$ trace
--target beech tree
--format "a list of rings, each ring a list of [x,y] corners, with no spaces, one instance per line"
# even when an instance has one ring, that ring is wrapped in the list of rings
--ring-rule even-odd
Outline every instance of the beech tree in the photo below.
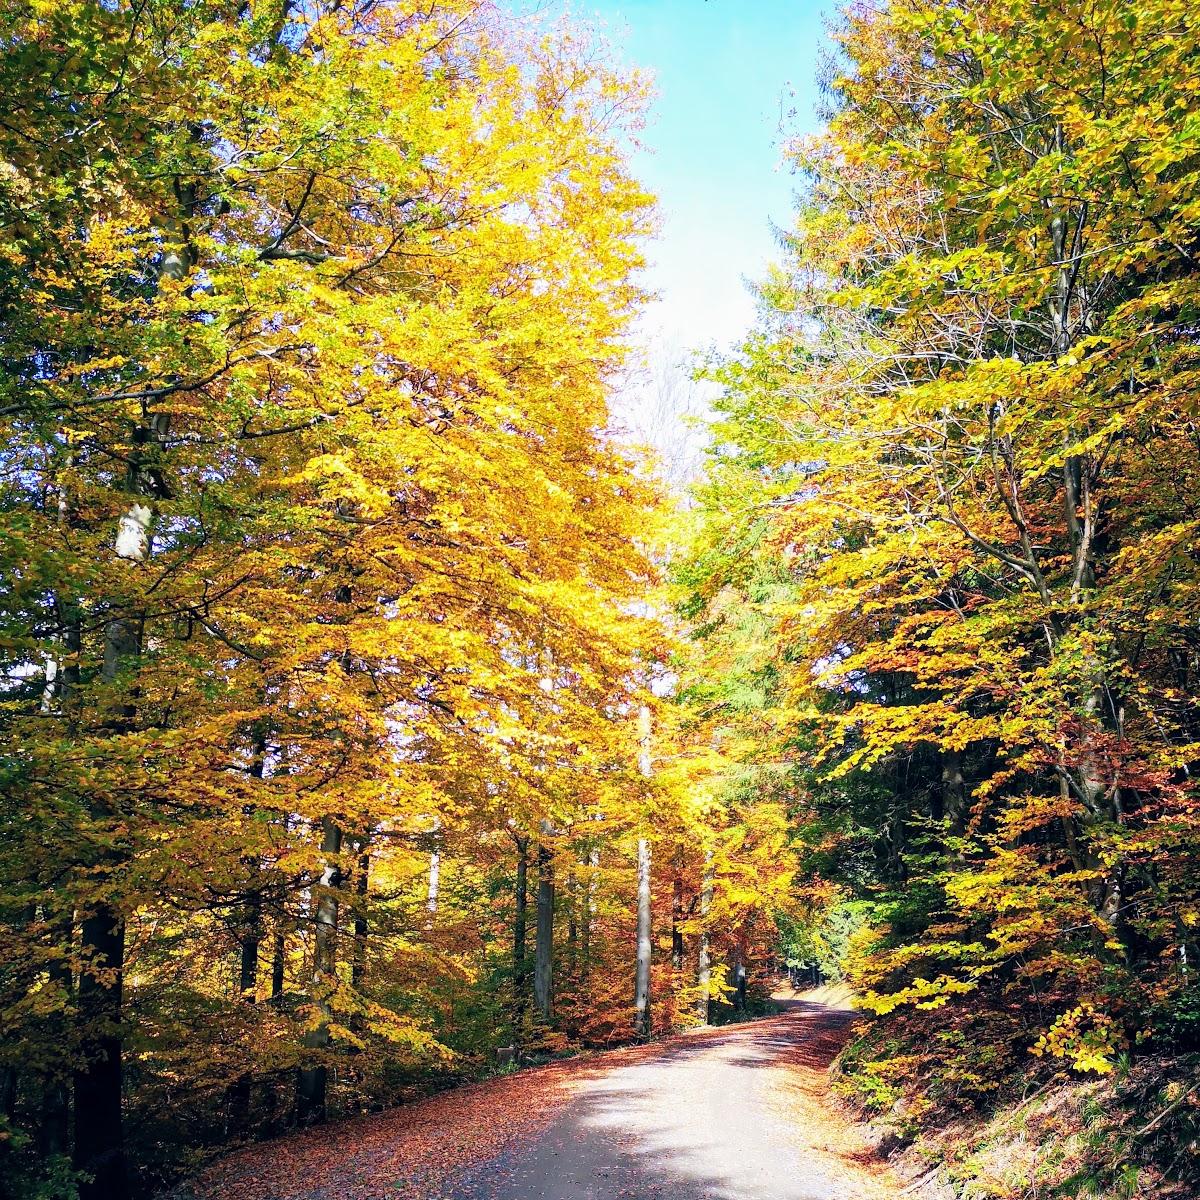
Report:
[[[4,695],[3,1003],[9,1116],[65,1152],[63,1082],[74,1078],[74,1167],[87,1200],[123,1198],[131,1185],[120,1122],[128,1103],[155,1114],[164,1079],[183,1073],[211,1100],[194,1133],[210,1141],[350,1107],[382,1079],[385,1061],[425,1070],[452,1051],[431,992],[478,960],[461,906],[494,870],[491,844],[508,831],[569,826],[579,805],[618,811],[623,780],[636,777],[634,710],[665,633],[632,605],[655,585],[644,541],[657,495],[609,434],[606,395],[622,361],[650,199],[626,174],[622,137],[641,107],[642,84],[615,71],[584,33],[540,35],[483,4],[97,4],[5,8],[0,72],[10,100],[0,184]],[[139,1046],[137,1083],[121,1078],[129,1038]],[[437,830],[437,891],[429,883],[429,829]],[[156,1169],[137,1146],[134,1175]]]
[[[764,282],[762,327],[712,374],[724,386],[692,552],[681,574],[709,667],[699,696],[756,713],[746,764],[775,757],[805,865],[804,904],[822,937],[850,910],[862,919],[842,930],[839,963],[878,1018],[875,1066],[858,1065],[864,1094],[905,1084],[916,1093],[913,1121],[970,1098],[982,1103],[1029,1057],[1059,1058],[1079,1072],[1109,1073],[1121,1052],[1186,1037],[1194,1004],[1195,807],[1194,588],[1196,137],[1192,98],[1179,90],[1196,45],[1189,17],[1181,4],[914,3],[851,5],[839,30],[826,132],[792,147],[806,187],[783,265]]]

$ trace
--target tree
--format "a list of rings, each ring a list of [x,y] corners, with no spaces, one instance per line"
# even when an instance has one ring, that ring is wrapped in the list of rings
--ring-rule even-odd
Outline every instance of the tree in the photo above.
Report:
[[[763,284],[764,324],[713,376],[725,387],[690,572],[691,608],[710,647],[757,660],[770,729],[751,741],[755,761],[776,753],[796,782],[794,819],[818,908],[869,899],[874,918],[849,939],[847,965],[869,1006],[888,1019],[900,1070],[925,1074],[924,1102],[934,1109],[949,1096],[984,1098],[1027,1051],[1062,1055],[1082,1070],[1107,1071],[1117,1050],[1171,1022],[1192,978],[1181,970],[1197,876],[1190,845],[1196,716],[1191,696],[1191,505],[1196,225],[1194,135],[1175,88],[1195,43],[1179,5],[1000,5],[986,0],[964,6],[916,3],[852,6],[842,24],[826,133],[793,149],[808,184],[783,267]],[[929,1011],[954,1032],[929,1043]]]
[[[280,1102],[279,1078],[299,1072],[302,1119],[355,1100],[328,1094],[329,1063],[360,1050],[345,1087],[370,1088],[371,1060],[436,1060],[445,1049],[410,956],[441,963],[433,943],[455,911],[449,895],[511,813],[533,826],[569,793],[603,787],[628,733],[620,719],[663,638],[655,623],[631,609],[655,572],[636,542],[657,499],[607,434],[606,390],[621,365],[649,199],[625,172],[620,130],[637,117],[642,85],[615,72],[584,34],[535,35],[474,0],[378,5],[103,4],[6,8],[0,73],[11,101],[0,190],[0,411],[3,417],[4,830],[0,896],[7,955],[5,1063],[31,1092],[76,1071],[75,1156],[88,1200],[122,1196],[120,1049],[131,1030],[144,1048],[131,1101],[157,1117],[166,1079],[198,1081],[197,1137],[247,1072]],[[411,869],[431,820],[443,830],[441,894],[434,923]],[[270,1004],[257,1004],[258,922],[267,913],[275,934]],[[370,841],[373,888],[355,891],[357,847]]]

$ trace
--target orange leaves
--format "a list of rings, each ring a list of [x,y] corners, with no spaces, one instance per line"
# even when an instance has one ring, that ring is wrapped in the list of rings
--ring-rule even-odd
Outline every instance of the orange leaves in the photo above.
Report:
[[[0,75],[29,128],[5,132],[0,192],[23,213],[0,230],[5,277],[5,361],[20,399],[4,406],[3,502],[13,532],[0,546],[0,645],[19,685],[2,706],[8,803],[0,895],[57,914],[20,936],[35,979],[48,952],[102,902],[129,928],[128,997],[133,1039],[154,1023],[135,1103],[153,1103],[159,1073],[191,1088],[212,1062],[183,1048],[207,1010],[224,1044],[212,1091],[228,1086],[240,1051],[253,1068],[237,1085],[240,1105],[268,1072],[291,1070],[305,1056],[345,1067],[356,1049],[352,1104],[396,1095],[394,1076],[463,1052],[477,1064],[500,1025],[495,953],[506,869],[496,841],[549,824],[613,852],[646,811],[631,718],[670,641],[654,609],[657,493],[608,433],[607,390],[623,359],[651,199],[627,173],[624,138],[645,93],[580,31],[536,31],[472,0],[201,9],[154,2],[146,6],[70,4],[9,20]],[[139,561],[132,565],[117,522],[137,514]],[[68,1074],[74,1045],[54,1050]]]
[[[787,790],[801,864],[839,889],[813,927],[832,924],[841,904],[861,905],[862,944],[839,954],[886,1024],[879,1037],[946,1040],[928,1095],[993,1090],[984,1060],[1008,1062],[1029,1019],[1080,1069],[1104,1070],[1138,1004],[1163,1012],[1190,987],[1199,866],[1194,847],[1200,673],[1192,633],[1200,609],[1191,497],[1200,486],[1195,439],[1197,281],[1190,228],[1200,189],[1193,116],[1182,96],[1196,37],[1180,37],[1180,0],[1101,6],[1078,22],[1053,20],[1043,4],[976,4],[970,11],[919,2],[853,7],[838,33],[843,56],[829,128],[794,149],[809,182],[783,262],[762,290],[768,319],[713,376],[724,388],[694,557],[685,574],[710,677],[695,694],[741,737],[729,740],[760,787],[770,762]]]

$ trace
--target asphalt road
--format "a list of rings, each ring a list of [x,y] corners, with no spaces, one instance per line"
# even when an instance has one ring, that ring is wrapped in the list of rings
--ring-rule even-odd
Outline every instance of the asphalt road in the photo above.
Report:
[[[785,1015],[672,1040],[639,1060],[597,1070],[574,1082],[548,1126],[491,1159],[462,1170],[438,1196],[456,1200],[856,1200],[895,1197],[896,1189],[855,1128],[830,1105],[826,1067],[844,1040],[849,1013],[796,1000]]]
[[[582,1056],[457,1088],[416,1103],[303,1131],[227,1154],[171,1193],[172,1200],[893,1200],[903,1189],[876,1157],[859,1126],[832,1103],[827,1067],[845,1041],[851,1017],[837,994],[826,992],[782,1000],[789,1010],[780,1016],[669,1038],[659,1043]]]

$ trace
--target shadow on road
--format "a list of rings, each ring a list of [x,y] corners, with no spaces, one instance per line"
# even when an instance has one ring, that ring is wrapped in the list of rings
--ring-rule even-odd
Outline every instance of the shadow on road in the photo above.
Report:
[[[860,1147],[832,1151],[819,1129],[803,1128],[789,1099],[790,1080],[808,1081],[808,1103],[820,1121],[824,1099],[824,1071],[843,1043],[853,1014],[798,999],[787,1001],[785,1015],[691,1034],[598,1067],[572,1082],[569,1101],[543,1134],[461,1177],[447,1194],[455,1200],[752,1200],[862,1200],[887,1194],[873,1189],[868,1155]],[[770,1069],[786,1064],[788,1073]]]

